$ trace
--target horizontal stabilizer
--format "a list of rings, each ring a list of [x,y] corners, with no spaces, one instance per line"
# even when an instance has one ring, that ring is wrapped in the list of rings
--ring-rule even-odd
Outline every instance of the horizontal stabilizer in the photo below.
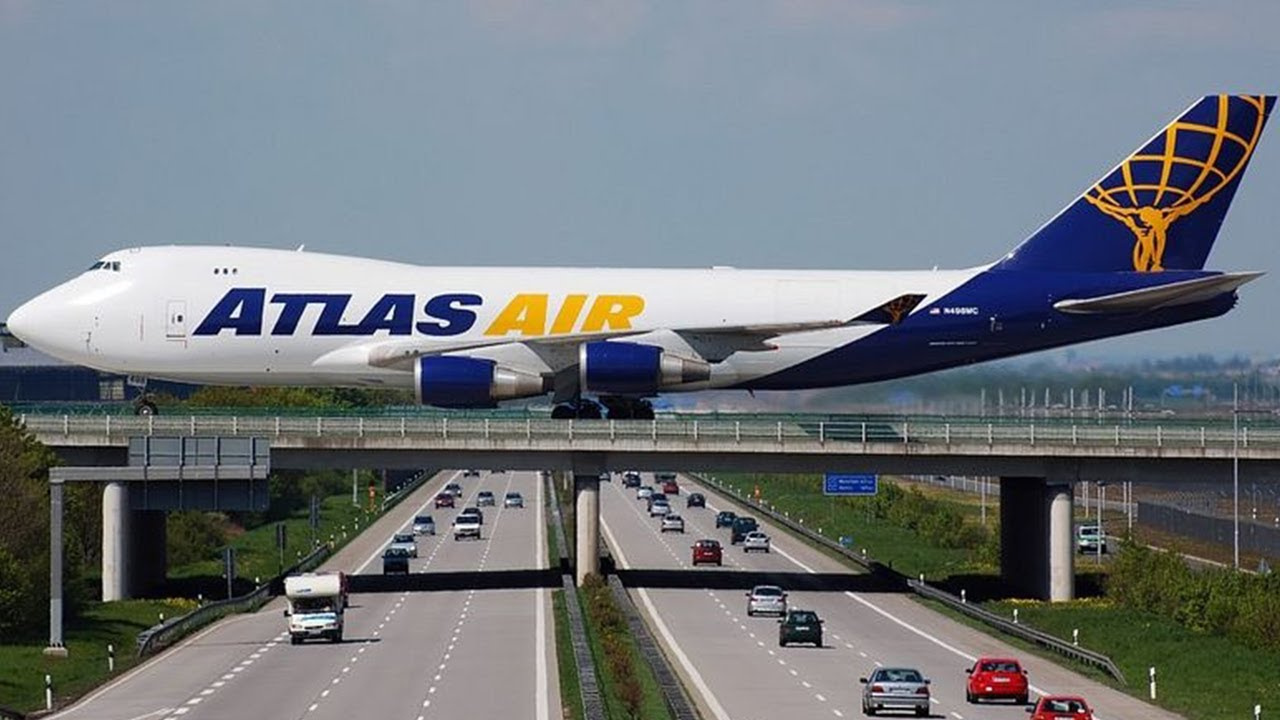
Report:
[[[1260,272],[1236,272],[1200,278],[1092,298],[1063,300],[1054,304],[1055,309],[1065,313],[1078,314],[1128,314],[1145,312],[1203,301],[1234,290],[1264,274]]]

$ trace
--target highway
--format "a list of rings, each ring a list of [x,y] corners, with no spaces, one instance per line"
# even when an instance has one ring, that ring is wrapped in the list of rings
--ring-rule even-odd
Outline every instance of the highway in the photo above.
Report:
[[[374,717],[415,719],[472,717],[555,718],[561,717],[549,591],[543,589],[465,590],[352,594],[344,642],[289,645],[280,599],[256,613],[229,618],[196,635],[95,692],[55,717],[71,720],[241,720],[245,718],[336,719]],[[381,550],[392,534],[408,527],[414,514],[429,513],[437,520],[437,535],[419,538],[419,558],[411,562],[413,573],[547,568],[541,485],[535,473],[484,473],[478,478],[462,478],[458,472],[445,472],[432,479],[329,561],[324,568],[359,573],[381,573]],[[437,491],[454,478],[465,488],[460,508],[474,503],[475,493],[486,488],[498,497],[498,507],[486,508],[481,541],[454,541],[448,530],[456,511],[428,507]],[[502,498],[509,489],[523,493],[527,508],[503,509]]]
[[[915,666],[932,680],[933,718],[1011,720],[1028,717],[1021,705],[969,705],[964,698],[964,670],[979,654],[1014,656],[1024,661],[1035,693],[1080,693],[1094,705],[1099,720],[1170,720],[1178,716],[1132,698],[942,616],[903,594],[878,592],[869,579],[762,521],[775,546],[771,554],[747,553],[728,545],[728,530],[713,528],[717,509],[739,509],[682,476],[680,496],[672,500],[672,508],[686,519],[686,534],[660,533],[658,519],[646,516],[644,503],[618,481],[601,484],[602,531],[619,567],[636,571],[639,580],[653,579],[655,587],[630,591],[707,717],[719,720],[790,717],[861,717],[859,678],[880,664]],[[824,621],[824,649],[801,646],[778,647],[775,619],[746,616],[746,587],[760,577],[733,577],[745,573],[782,573],[792,607],[815,609]],[[703,537],[719,539],[725,546],[724,568],[690,566],[690,544]],[[829,580],[831,573],[850,576],[838,579],[841,590],[815,592],[801,589],[815,573]],[[691,489],[707,495],[707,509],[685,509],[685,498]],[[643,482],[657,486],[651,474],[645,473]]]

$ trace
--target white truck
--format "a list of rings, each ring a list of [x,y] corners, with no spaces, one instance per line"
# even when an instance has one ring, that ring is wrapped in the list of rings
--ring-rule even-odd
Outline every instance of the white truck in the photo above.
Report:
[[[291,643],[298,644],[309,638],[327,639],[333,642],[340,642],[343,636],[344,612],[347,602],[345,578],[341,573],[308,573],[285,578],[285,594],[288,606],[283,613],[287,619]]]

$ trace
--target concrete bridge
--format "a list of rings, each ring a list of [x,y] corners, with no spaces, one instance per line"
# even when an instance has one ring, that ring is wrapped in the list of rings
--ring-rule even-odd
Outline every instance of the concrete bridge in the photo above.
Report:
[[[892,474],[957,474],[1001,477],[1002,574],[1029,594],[1054,599],[1072,598],[1074,546],[1072,515],[1074,485],[1080,481],[1130,482],[1217,479],[1229,484],[1237,462],[1240,475],[1251,480],[1280,476],[1280,424],[1253,425],[1234,430],[1231,421],[1090,423],[1049,420],[991,420],[980,418],[873,418],[851,421],[813,415],[767,417],[679,415],[650,421],[554,420],[532,417],[167,415],[163,416],[24,415],[19,419],[39,440],[55,449],[70,465],[125,466],[129,437],[254,437],[268,440],[272,468],[464,468],[562,470],[575,474],[580,532],[589,534],[597,527],[599,475],[624,469],[700,471],[797,472],[853,471]],[[580,537],[581,547],[598,547],[596,538]]]

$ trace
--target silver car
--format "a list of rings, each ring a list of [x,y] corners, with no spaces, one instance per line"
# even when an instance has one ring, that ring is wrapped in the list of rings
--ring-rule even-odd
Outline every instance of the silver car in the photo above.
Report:
[[[411,533],[396,533],[393,537],[389,547],[401,550],[411,557],[418,558],[418,552],[415,535]]]
[[[524,503],[522,495],[518,492],[507,492],[504,498],[504,507],[511,508],[524,508]]]
[[[428,515],[416,516],[413,521],[412,529],[415,535],[435,535],[435,526],[434,519]]]
[[[747,606],[747,616],[754,616],[758,614],[769,614],[784,616],[787,610],[787,595],[780,587],[772,585],[757,585],[745,595],[748,599]]]
[[[926,678],[916,669],[883,667],[875,670],[869,678],[860,678],[859,682],[863,683],[862,702],[862,712],[868,716],[884,710],[913,710],[917,716],[924,717],[930,714],[930,680]]]
[[[653,495],[654,489],[650,486],[644,485],[636,488],[636,499],[646,499]]]
[[[491,491],[485,490],[486,491],[481,491],[477,494],[476,503],[477,507],[484,506],[494,506],[496,502],[495,494]]]
[[[652,503],[649,508],[649,513],[650,517],[667,515],[670,511],[670,504],[664,500],[662,501]]]
[[[685,530],[685,526],[683,518],[676,514],[668,513],[662,517],[660,532],[664,532],[671,531],[683,533]]]
[[[743,552],[762,551],[769,554],[771,541],[768,535],[760,531],[754,531],[747,533],[743,540]]]

